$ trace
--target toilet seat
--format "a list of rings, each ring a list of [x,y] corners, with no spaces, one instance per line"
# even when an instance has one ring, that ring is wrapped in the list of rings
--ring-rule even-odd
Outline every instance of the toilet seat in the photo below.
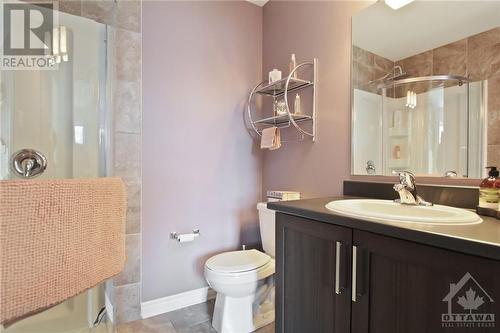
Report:
[[[247,250],[243,251],[234,251],[220,254],[208,259],[205,265],[205,276],[207,281],[211,284],[215,283],[232,285],[241,284],[252,283],[268,277],[275,273],[275,260],[266,254],[256,250]]]
[[[271,256],[254,249],[249,250],[232,251],[219,254],[212,257],[206,261],[206,267],[214,272],[225,273],[238,273],[255,270],[269,263],[271,259]]]

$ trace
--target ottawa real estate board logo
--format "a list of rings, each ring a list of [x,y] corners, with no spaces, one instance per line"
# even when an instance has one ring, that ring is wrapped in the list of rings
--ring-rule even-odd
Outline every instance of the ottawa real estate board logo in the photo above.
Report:
[[[495,327],[495,315],[492,310],[494,302],[493,298],[487,293],[473,276],[467,272],[456,284],[451,283],[449,292],[442,301],[448,303],[448,309],[447,313],[443,313],[441,319],[442,327],[473,328],[490,328]]]
[[[57,17],[57,13],[52,2],[35,2],[25,3],[17,1],[11,2],[3,0],[1,3],[0,9],[3,22],[0,26],[2,39],[1,46],[2,48],[0,66],[2,70],[29,70],[54,69],[56,63],[53,50],[55,45],[53,33]]]

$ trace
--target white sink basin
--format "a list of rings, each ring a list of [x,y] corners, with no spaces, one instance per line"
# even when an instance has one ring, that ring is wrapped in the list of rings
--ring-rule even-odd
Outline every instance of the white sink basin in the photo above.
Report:
[[[377,222],[400,222],[439,225],[460,225],[477,224],[483,221],[476,213],[463,209],[440,205],[428,206],[415,206],[399,204],[389,200],[361,199],[349,199],[345,200],[332,201],[325,206],[327,209],[345,216]]]

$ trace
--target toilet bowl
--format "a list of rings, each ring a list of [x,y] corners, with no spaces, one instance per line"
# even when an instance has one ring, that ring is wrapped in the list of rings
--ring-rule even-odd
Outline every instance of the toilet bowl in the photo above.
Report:
[[[248,333],[273,322],[275,317],[274,308],[274,275],[275,271],[274,248],[275,212],[266,208],[266,203],[258,203],[259,219],[263,247],[266,253],[254,249],[250,250],[234,251],[227,252],[216,255],[207,260],[204,270],[206,279],[209,285],[217,293],[212,323],[215,330],[220,333]]]

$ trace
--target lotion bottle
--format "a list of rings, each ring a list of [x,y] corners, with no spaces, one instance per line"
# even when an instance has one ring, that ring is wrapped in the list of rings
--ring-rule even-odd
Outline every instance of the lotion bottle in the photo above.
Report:
[[[494,211],[498,210],[499,200],[499,189],[497,186],[499,179],[499,172],[496,167],[486,167],[491,170],[488,173],[488,177],[483,180],[480,185],[479,193],[479,207],[490,209]]]

